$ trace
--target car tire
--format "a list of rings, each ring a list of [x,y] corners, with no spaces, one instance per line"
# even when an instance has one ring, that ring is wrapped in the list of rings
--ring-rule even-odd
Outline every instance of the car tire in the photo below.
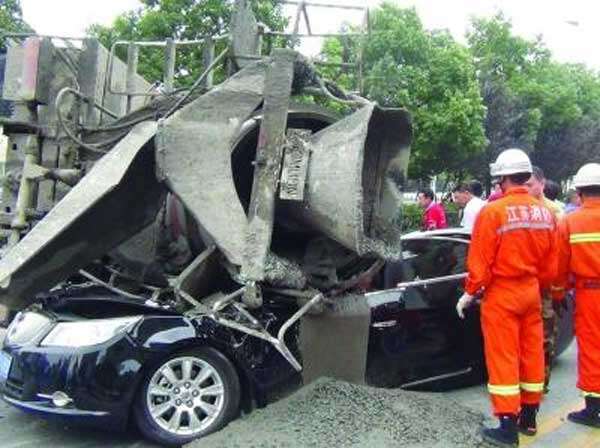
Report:
[[[134,404],[134,418],[139,429],[145,438],[166,446],[180,446],[198,438],[205,436],[222,428],[239,414],[241,389],[239,377],[231,361],[220,352],[210,347],[202,347],[172,354],[163,360],[145,376]],[[211,390],[211,394],[203,395],[202,391]],[[204,380],[200,377],[210,374]]]

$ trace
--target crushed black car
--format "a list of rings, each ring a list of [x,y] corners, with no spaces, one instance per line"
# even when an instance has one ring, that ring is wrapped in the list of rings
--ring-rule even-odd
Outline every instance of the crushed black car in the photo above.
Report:
[[[242,412],[264,405],[303,383],[301,376],[270,343],[218,325],[214,320],[201,316],[187,316],[153,302],[124,297],[98,286],[71,286],[48,295],[31,309],[20,313],[9,328],[0,357],[0,381],[4,382],[4,400],[25,411],[45,417],[64,419],[71,423],[124,429],[134,422],[146,436],[163,443],[177,444],[219,429]],[[370,318],[365,382],[375,386],[437,391],[483,381],[485,370],[478,311],[474,307],[463,322],[456,315],[454,307],[462,291],[460,280],[427,283],[398,293],[396,283],[440,278],[463,272],[469,234],[459,228],[441,231],[412,233],[403,238],[404,263],[387,265],[360,298],[368,305]],[[275,334],[296,310],[273,303],[265,306],[258,317]],[[574,337],[571,326],[572,308],[562,316],[558,344],[558,353],[564,352]],[[291,351],[298,353],[298,327],[297,323],[288,336]]]

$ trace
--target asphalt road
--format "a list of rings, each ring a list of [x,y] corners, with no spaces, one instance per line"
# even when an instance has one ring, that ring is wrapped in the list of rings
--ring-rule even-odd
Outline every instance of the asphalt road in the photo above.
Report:
[[[600,448],[600,430],[583,427],[572,423],[566,420],[566,416],[570,411],[582,409],[584,402],[575,386],[577,369],[576,364],[576,346],[574,342],[566,352],[559,357],[553,370],[550,386],[550,391],[545,397],[541,407],[538,419],[538,435],[534,437],[521,436],[520,445],[533,448]],[[490,404],[484,386],[477,386],[451,392],[448,395],[466,405],[475,409],[484,411],[488,417],[488,426],[496,426],[496,421],[491,414]]]
[[[585,448],[600,447],[600,430],[589,429],[572,424],[565,419],[567,413],[580,407],[583,402],[579,397],[575,386],[576,364],[576,351],[574,345],[560,357],[554,370],[550,393],[546,397],[540,413],[539,435],[534,438],[522,436],[520,445],[535,448]],[[35,448],[51,446],[75,448],[108,446],[117,448],[150,447],[154,446],[144,441],[134,432],[122,434],[112,432],[110,428],[94,431],[87,429],[67,427],[26,415],[0,401],[0,446],[4,448]],[[476,410],[486,412],[490,424],[495,423],[489,412],[489,403],[484,386],[475,386],[451,392],[445,394]]]

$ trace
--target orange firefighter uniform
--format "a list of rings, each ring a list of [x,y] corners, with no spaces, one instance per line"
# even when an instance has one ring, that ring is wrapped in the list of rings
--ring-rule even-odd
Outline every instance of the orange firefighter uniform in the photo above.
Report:
[[[552,289],[556,299],[564,296],[564,289],[575,287],[575,330],[578,346],[578,387],[586,397],[600,398],[600,209],[600,198],[588,197],[580,209],[566,216],[559,224],[559,257],[557,281]]]
[[[557,260],[556,247],[557,243],[555,217],[541,202],[529,195],[525,187],[515,187],[507,190],[504,196],[483,208],[474,226],[467,262],[469,272],[464,289],[469,295],[484,292],[481,310],[481,321],[484,339],[484,346],[489,379],[488,387],[495,415],[518,414],[521,405],[537,405],[541,400],[544,384],[543,327],[541,313],[540,287],[549,287],[556,274]]]

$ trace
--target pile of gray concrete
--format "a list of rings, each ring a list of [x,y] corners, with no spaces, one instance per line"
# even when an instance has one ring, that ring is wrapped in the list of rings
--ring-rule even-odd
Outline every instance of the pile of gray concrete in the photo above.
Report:
[[[225,429],[193,443],[188,447],[210,448],[280,448],[387,447],[442,448],[483,446],[479,433],[480,426],[484,419],[484,415],[447,398],[444,394],[421,393],[366,387],[328,379],[321,379],[302,389],[285,399],[259,410],[232,423]]]

